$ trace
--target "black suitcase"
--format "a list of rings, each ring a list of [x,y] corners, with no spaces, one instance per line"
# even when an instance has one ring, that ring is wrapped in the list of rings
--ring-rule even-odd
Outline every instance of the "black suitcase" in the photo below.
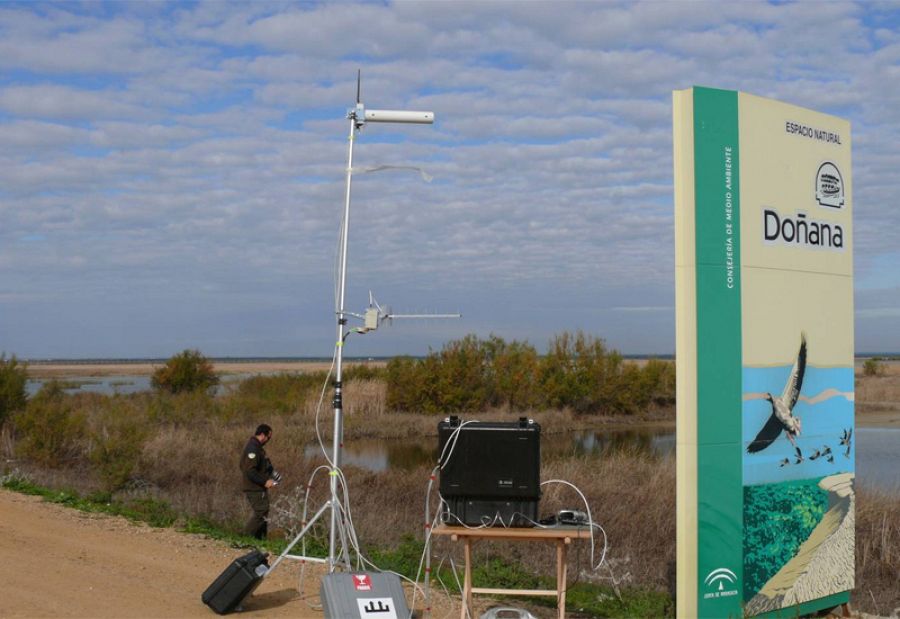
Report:
[[[204,592],[201,597],[202,601],[218,614],[225,614],[234,610],[260,583],[268,567],[267,556],[258,550],[255,550],[233,561],[224,571]]]

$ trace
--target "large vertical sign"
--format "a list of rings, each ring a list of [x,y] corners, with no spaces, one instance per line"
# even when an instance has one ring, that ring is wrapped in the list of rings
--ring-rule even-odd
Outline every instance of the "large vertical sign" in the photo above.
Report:
[[[854,408],[851,149],[849,123],[842,119],[744,93],[703,88],[674,92],[677,417],[677,604],[679,617],[793,616],[846,602],[854,583]]]

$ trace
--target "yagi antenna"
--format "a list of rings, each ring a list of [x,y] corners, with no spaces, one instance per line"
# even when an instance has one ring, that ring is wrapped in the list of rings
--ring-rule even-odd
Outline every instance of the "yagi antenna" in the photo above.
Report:
[[[385,322],[391,323],[395,319],[437,319],[460,318],[461,313],[436,313],[414,314],[398,314],[392,312],[390,306],[382,307],[375,298],[371,289],[369,292],[369,305],[364,314],[349,312],[345,313],[356,318],[363,320],[365,326],[352,329],[352,332],[363,334],[375,330]]]
[[[358,69],[357,89],[356,100],[357,105],[361,104],[360,103],[360,97],[361,75],[361,69]]]

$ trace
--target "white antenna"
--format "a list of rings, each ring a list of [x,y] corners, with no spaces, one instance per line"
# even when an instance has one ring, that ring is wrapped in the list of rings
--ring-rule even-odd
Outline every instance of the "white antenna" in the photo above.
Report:
[[[363,315],[347,311],[345,305],[351,184],[353,171],[353,150],[356,134],[367,123],[433,124],[435,115],[431,111],[367,110],[360,99],[361,72],[358,72],[356,106],[347,113],[350,124],[345,201],[339,251],[339,283],[337,304],[336,353],[336,363],[333,404],[334,416],[334,426],[330,482],[330,500],[310,519],[273,564],[270,571],[284,558],[307,560],[318,560],[310,557],[302,557],[288,554],[291,549],[306,533],[317,519],[330,509],[329,555],[327,560],[329,572],[333,572],[337,564],[337,535],[341,536],[343,566],[349,571],[351,567],[346,536],[346,517],[339,500],[338,476],[342,458],[343,436],[343,405],[342,401],[343,351],[344,344],[350,333],[363,333],[376,329],[382,323],[397,318],[458,318],[461,314],[392,314],[389,308],[382,308],[375,300],[374,295],[370,292],[369,307]],[[347,328],[348,316],[364,319],[364,328]]]
[[[351,330],[354,332],[362,334],[376,330],[379,326],[385,322],[391,323],[393,319],[437,319],[458,318],[462,317],[460,313],[436,313],[414,314],[398,314],[392,312],[390,306],[382,307],[374,297],[373,293],[370,289],[369,294],[369,305],[364,314],[349,312],[345,312],[346,314],[357,318],[363,320],[364,326]]]

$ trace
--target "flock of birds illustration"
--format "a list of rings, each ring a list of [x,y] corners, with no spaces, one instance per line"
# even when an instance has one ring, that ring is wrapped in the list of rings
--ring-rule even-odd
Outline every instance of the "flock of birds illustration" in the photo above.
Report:
[[[777,397],[767,392],[765,399],[772,405],[772,412],[761,430],[747,448],[748,453],[757,453],[768,447],[784,432],[795,449],[794,464],[799,464],[806,459],[797,444],[795,438],[800,435],[802,428],[801,420],[793,415],[793,410],[799,398],[806,366],[807,349],[805,333],[801,333],[801,341],[798,355],[781,396]],[[825,445],[820,449],[815,449],[808,459],[813,461],[823,457],[830,463],[835,462],[831,446]],[[853,428],[843,430],[840,440],[840,445],[846,448],[843,455],[849,459],[851,451]],[[790,458],[784,458],[780,463],[780,468],[791,464]]]

